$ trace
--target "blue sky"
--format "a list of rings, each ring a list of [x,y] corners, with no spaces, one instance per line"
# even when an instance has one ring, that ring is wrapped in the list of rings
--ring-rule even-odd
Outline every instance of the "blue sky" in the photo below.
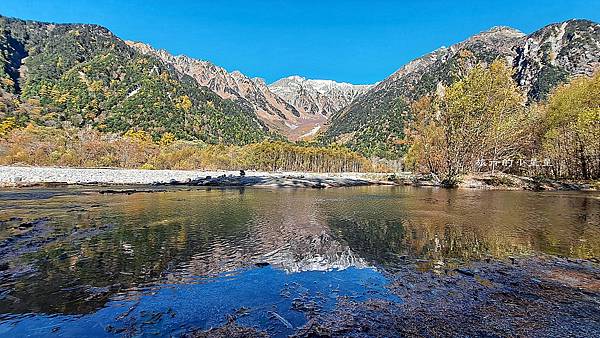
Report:
[[[100,24],[110,29],[121,38],[145,42],[168,51],[214,62],[230,71],[237,69],[249,76],[264,77],[268,83],[285,76],[297,74],[311,78],[329,79],[354,83],[371,83],[381,80],[409,61],[443,45],[448,46],[495,25],[505,25],[530,33],[548,24],[574,18],[585,18],[600,22],[600,0],[531,1],[523,0],[485,1],[381,1],[377,0],[363,1],[346,0],[342,1],[285,1],[235,0],[221,1],[83,0],[71,1],[63,0],[0,0],[0,15],[62,23],[71,22]]]

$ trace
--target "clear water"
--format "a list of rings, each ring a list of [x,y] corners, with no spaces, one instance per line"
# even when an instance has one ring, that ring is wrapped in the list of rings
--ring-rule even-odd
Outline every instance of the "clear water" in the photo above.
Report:
[[[402,302],[386,290],[387,275],[403,264],[416,263],[424,270],[458,266],[473,260],[511,256],[548,254],[579,258],[600,258],[600,195],[591,193],[451,190],[402,187],[362,187],[324,190],[288,189],[249,189],[175,190],[163,192],[128,194],[99,194],[97,190],[79,188],[11,190],[0,190],[0,336],[46,336],[177,335],[193,329],[206,329],[224,324],[231,317],[237,318],[237,323],[259,328],[277,336],[290,334],[315,312],[330,311],[341,297],[363,300],[377,298]]]

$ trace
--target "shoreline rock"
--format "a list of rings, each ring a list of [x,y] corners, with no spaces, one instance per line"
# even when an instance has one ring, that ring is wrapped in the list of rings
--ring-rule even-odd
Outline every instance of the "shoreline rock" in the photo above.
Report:
[[[456,186],[451,187],[445,186],[443,182],[434,175],[416,174],[403,173],[390,175],[389,179],[397,184],[421,187],[456,188],[461,189],[493,190],[538,191],[600,191],[600,182],[586,181],[552,180],[554,179],[528,177],[502,173],[493,174],[487,173],[479,173],[463,175]]]

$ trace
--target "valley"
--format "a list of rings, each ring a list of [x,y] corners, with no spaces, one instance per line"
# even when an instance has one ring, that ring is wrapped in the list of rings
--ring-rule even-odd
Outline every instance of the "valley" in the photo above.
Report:
[[[475,5],[456,2],[294,2],[266,1],[74,2],[0,2],[10,15],[38,18],[41,22],[0,15],[0,336],[13,337],[535,337],[600,337],[600,23],[578,17],[598,18],[591,3],[487,2]]]
[[[259,78],[250,78],[238,71],[228,71],[208,61],[194,59],[184,55],[176,56],[143,43],[122,40],[103,27],[91,25],[60,25],[34,22],[2,17],[1,52],[0,119],[14,118],[17,125],[24,126],[29,123],[54,128],[92,128],[106,132],[123,133],[130,129],[147,131],[155,141],[166,133],[174,135],[175,139],[240,145],[267,140],[313,141],[320,145],[339,144],[368,157],[399,159],[404,156],[410,143],[405,132],[414,113],[413,104],[420,98],[433,95],[466,75],[477,64],[489,65],[495,60],[502,60],[512,68],[514,82],[526,96],[528,106],[544,101],[552,88],[576,76],[591,76],[600,64],[600,29],[598,24],[584,20],[573,20],[550,25],[528,35],[507,27],[496,27],[449,47],[443,47],[409,63],[376,84],[355,85],[327,80],[313,80],[298,76],[289,76],[269,84]]]

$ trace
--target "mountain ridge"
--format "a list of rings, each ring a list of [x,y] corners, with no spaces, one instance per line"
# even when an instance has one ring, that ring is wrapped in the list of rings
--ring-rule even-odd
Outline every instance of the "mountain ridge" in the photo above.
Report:
[[[188,76],[159,63],[157,59],[138,53],[110,31],[102,26],[85,24],[56,24],[22,20],[0,16],[0,118],[13,117],[21,124],[32,122],[42,125],[57,127],[94,127],[101,130],[115,132],[124,132],[130,129],[144,129],[156,139],[169,132],[179,138],[214,143],[246,144],[268,138],[261,121],[255,118],[252,113],[230,101],[220,99],[216,94],[195,84]]]
[[[269,88],[289,103],[295,106],[299,109],[313,114],[318,113],[322,115],[327,116],[342,108],[353,101],[356,97],[370,89],[374,85],[357,85],[344,82],[338,82],[333,80],[317,79],[310,79],[297,75],[294,75],[282,78],[270,84]]]
[[[497,26],[470,37],[449,47],[443,47],[407,63],[349,105],[333,115],[324,133],[319,136],[322,141],[328,143],[332,142],[344,144],[365,154],[383,157],[400,157],[406,149],[404,142],[404,121],[410,116],[410,103],[423,96],[434,93],[439,85],[449,85],[475,65],[479,63],[489,64],[496,59],[504,59],[515,71],[515,80],[531,101],[542,101],[553,87],[566,81],[569,77],[584,74],[589,75],[599,68],[600,46],[600,25],[588,20],[570,20],[562,23],[551,24],[527,35],[513,28],[502,26]],[[561,40],[560,44],[552,43]]]
[[[58,24],[16,19],[0,16],[0,118],[15,115],[21,123],[31,120],[49,126],[92,126],[102,130],[123,132],[130,128],[146,129],[156,138],[167,131],[183,139],[197,139],[208,142],[249,143],[269,138],[278,132],[293,141],[317,138],[323,144],[343,144],[368,156],[400,158],[407,146],[404,140],[405,121],[410,118],[410,104],[420,97],[434,93],[441,85],[448,86],[478,64],[488,64],[497,59],[503,59],[513,67],[515,81],[526,94],[529,102],[543,101],[552,88],[574,76],[590,75],[600,68],[600,25],[590,20],[576,19],[550,24],[530,34],[525,34],[511,27],[495,26],[448,47],[441,47],[405,64],[380,82],[370,85],[357,85],[331,80],[309,79],[296,75],[288,76],[268,84],[261,78],[251,78],[238,71],[229,72],[216,64],[182,55],[175,56],[164,50],[157,50],[146,44],[122,40],[105,27],[92,24]]]
[[[196,59],[185,55],[172,55],[168,51],[156,49],[147,44],[139,42],[126,41],[127,44],[142,53],[156,56],[179,71],[194,78],[200,85],[206,87],[225,99],[230,99],[242,106],[252,111],[270,128],[294,141],[312,137],[326,121],[328,114],[339,109],[349,102],[348,95],[353,95],[355,86],[347,83],[338,83],[332,80],[307,80],[298,76],[293,77],[311,84],[312,93],[303,97],[303,101],[294,100],[291,96],[295,94],[281,96],[283,86],[267,85],[263,78],[251,78],[236,70],[230,72],[223,68],[209,61]]]

